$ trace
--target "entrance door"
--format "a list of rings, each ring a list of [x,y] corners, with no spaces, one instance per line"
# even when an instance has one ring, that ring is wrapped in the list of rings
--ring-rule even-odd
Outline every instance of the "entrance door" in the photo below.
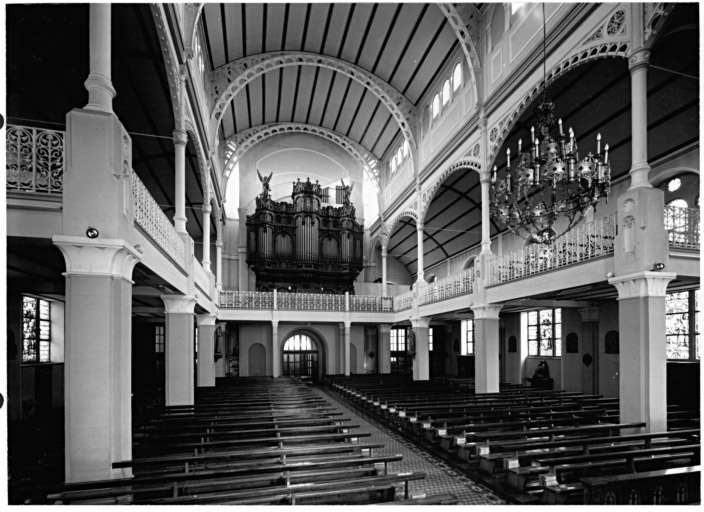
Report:
[[[300,377],[301,376],[309,376],[315,379],[318,377],[318,350],[316,344],[309,336],[302,334],[297,334],[292,336],[285,342],[283,350],[283,374],[286,376]]]

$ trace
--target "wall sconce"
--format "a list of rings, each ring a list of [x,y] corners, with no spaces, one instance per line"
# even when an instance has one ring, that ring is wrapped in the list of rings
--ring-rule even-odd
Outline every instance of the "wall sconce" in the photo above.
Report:
[[[661,271],[665,268],[665,264],[663,263],[657,262],[652,265],[651,271]]]
[[[86,232],[86,236],[89,238],[94,239],[98,237],[99,236],[99,232],[96,228],[92,227],[89,227]]]

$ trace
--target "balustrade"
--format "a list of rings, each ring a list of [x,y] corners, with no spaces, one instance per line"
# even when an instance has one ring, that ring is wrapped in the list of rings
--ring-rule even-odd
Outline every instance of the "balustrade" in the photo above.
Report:
[[[273,292],[228,291],[222,291],[220,294],[219,308],[224,309],[235,309],[258,310],[273,310],[274,296]]]
[[[700,214],[698,208],[686,208],[674,206],[665,206],[664,214],[665,227],[668,233],[668,239],[669,245],[673,247],[693,249],[699,249],[700,245],[700,235],[699,231],[700,221]]]
[[[474,269],[470,268],[459,273],[441,279],[429,284],[425,285],[420,288],[420,305],[444,300],[458,296],[469,294],[473,293],[473,275]]]
[[[185,269],[185,243],[159,205],[136,174],[132,171],[131,176],[135,223],[141,227],[152,239],[158,245],[181,267]]]
[[[393,308],[395,312],[406,310],[411,308],[413,303],[414,293],[416,293],[412,290],[410,291],[393,297]]]
[[[389,312],[393,311],[393,302],[391,297],[372,296],[364,295],[352,295],[350,298],[350,311],[369,312]]]
[[[6,184],[7,190],[53,194],[61,194],[63,190],[63,184],[62,180],[65,168],[65,149],[64,145],[65,133],[61,131],[48,130],[8,124],[6,132]]]
[[[297,293],[278,292],[277,295],[277,308],[283,310],[308,311],[345,311],[345,295],[321,294]]]
[[[204,269],[201,264],[198,260],[194,258],[194,280],[196,285],[206,294],[210,297],[211,291],[210,282],[210,278],[208,274]]]
[[[616,233],[616,213],[580,226],[560,237],[550,244],[532,244],[519,250],[502,255],[490,261],[489,266],[489,286],[511,281],[589,260],[613,253]]]

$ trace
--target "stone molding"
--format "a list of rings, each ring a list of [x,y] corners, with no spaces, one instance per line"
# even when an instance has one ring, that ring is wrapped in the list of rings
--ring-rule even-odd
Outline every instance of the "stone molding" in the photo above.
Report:
[[[52,237],[52,241],[63,254],[66,266],[65,276],[97,276],[112,277],[124,279],[132,283],[132,274],[134,267],[141,259],[139,252],[132,246],[121,239],[90,239],[83,237],[56,235]]]
[[[667,290],[667,286],[670,281],[676,278],[677,274],[670,272],[658,272],[644,271],[617,277],[611,278],[607,282],[617,288],[619,296],[617,300],[648,297],[665,297]]]
[[[196,314],[197,324],[199,326],[216,326],[217,316],[213,314]]]
[[[499,315],[501,308],[502,310],[503,305],[487,304],[476,305],[470,306],[474,314],[474,320],[489,319],[499,319]]]
[[[194,308],[196,304],[196,300],[194,296],[188,295],[160,295],[165,305],[165,314],[191,314],[194,312]]]

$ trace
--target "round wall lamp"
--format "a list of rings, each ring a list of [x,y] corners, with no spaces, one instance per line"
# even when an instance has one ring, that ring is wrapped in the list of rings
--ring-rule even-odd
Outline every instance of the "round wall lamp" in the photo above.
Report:
[[[86,232],[86,236],[89,238],[94,239],[98,237],[99,236],[99,232],[96,228],[92,227],[89,227]]]

